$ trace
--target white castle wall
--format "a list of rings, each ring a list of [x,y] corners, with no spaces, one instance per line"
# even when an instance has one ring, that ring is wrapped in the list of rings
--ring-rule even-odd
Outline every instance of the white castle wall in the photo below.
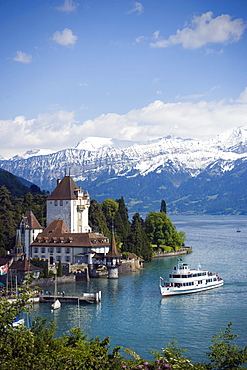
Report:
[[[90,232],[91,230],[88,224],[88,219],[89,199],[83,199],[80,197],[76,200],[47,200],[47,225],[49,225],[52,221],[57,220],[63,220],[68,228],[68,231],[73,233]],[[83,211],[79,211],[80,207],[84,207]]]

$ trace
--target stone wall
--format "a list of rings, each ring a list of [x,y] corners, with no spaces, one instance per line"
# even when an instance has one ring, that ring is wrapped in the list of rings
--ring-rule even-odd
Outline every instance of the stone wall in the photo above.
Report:
[[[33,287],[36,286],[46,286],[54,284],[54,279],[52,278],[39,278],[41,279],[36,279],[29,285]],[[72,283],[76,281],[76,276],[74,275],[71,275],[67,276],[57,277],[57,284],[70,283]]]

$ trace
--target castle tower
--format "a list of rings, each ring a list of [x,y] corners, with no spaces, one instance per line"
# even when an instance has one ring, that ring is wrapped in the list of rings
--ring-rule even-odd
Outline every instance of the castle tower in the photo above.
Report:
[[[57,220],[63,220],[68,228],[69,232],[74,233],[84,233],[91,232],[91,229],[88,224],[88,212],[90,205],[90,198],[88,193],[84,193],[74,181],[70,176],[66,176],[61,180],[57,180],[57,186],[52,193],[48,196],[47,201],[47,225],[49,225],[52,221]]]
[[[121,255],[119,254],[117,250],[115,238],[114,233],[112,230],[111,242],[109,251],[106,255],[106,266],[108,270],[108,278],[111,279],[115,278],[116,280],[118,277],[118,266],[120,263],[120,259]]]
[[[23,252],[27,258],[27,260],[30,256],[30,244],[34,241],[38,234],[42,232],[43,230],[42,226],[40,224],[37,219],[34,215],[32,211],[27,211],[22,217],[22,218],[17,229],[16,230],[16,240],[20,240],[19,245],[20,243],[23,248]]]

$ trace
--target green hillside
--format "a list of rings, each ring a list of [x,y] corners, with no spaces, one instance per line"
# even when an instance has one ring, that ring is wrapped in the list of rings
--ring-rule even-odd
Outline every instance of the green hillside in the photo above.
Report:
[[[4,185],[9,191],[10,192],[12,196],[21,197],[30,192],[30,193],[35,194],[40,194],[42,193],[39,187],[31,183],[28,183],[26,180],[18,178],[14,175],[7,171],[0,169],[0,187]],[[31,186],[24,185],[23,182],[27,184]]]

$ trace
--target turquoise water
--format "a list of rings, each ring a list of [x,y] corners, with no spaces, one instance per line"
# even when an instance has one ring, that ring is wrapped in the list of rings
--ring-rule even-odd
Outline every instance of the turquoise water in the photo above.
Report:
[[[232,333],[240,335],[236,342],[241,347],[245,346],[247,341],[247,273],[246,269],[247,245],[247,217],[237,216],[174,216],[170,218],[180,231],[184,231],[187,237],[186,246],[193,246],[193,253],[183,257],[184,262],[197,269],[199,263],[202,268],[218,273],[225,281],[224,286],[210,291],[182,296],[175,296],[161,299],[158,287],[160,276],[167,278],[170,271],[176,263],[176,258],[163,258],[146,265],[140,272],[120,276],[118,280],[94,279],[89,282],[59,285],[57,291],[78,295],[84,292],[102,291],[102,302],[98,305],[83,304],[79,307],[74,304],[63,304],[61,309],[52,313],[48,304],[41,304],[36,306],[37,313],[55,321],[58,327],[57,336],[67,332],[73,327],[80,326],[91,338],[97,335],[103,338],[107,336],[111,336],[111,345],[131,348],[146,359],[152,359],[151,350],[159,350],[165,347],[167,343],[177,339],[179,347],[188,349],[187,354],[193,361],[207,361],[206,353],[211,342],[212,335],[219,333],[219,329],[225,329],[230,322],[234,323]],[[242,232],[237,232],[238,227]]]

